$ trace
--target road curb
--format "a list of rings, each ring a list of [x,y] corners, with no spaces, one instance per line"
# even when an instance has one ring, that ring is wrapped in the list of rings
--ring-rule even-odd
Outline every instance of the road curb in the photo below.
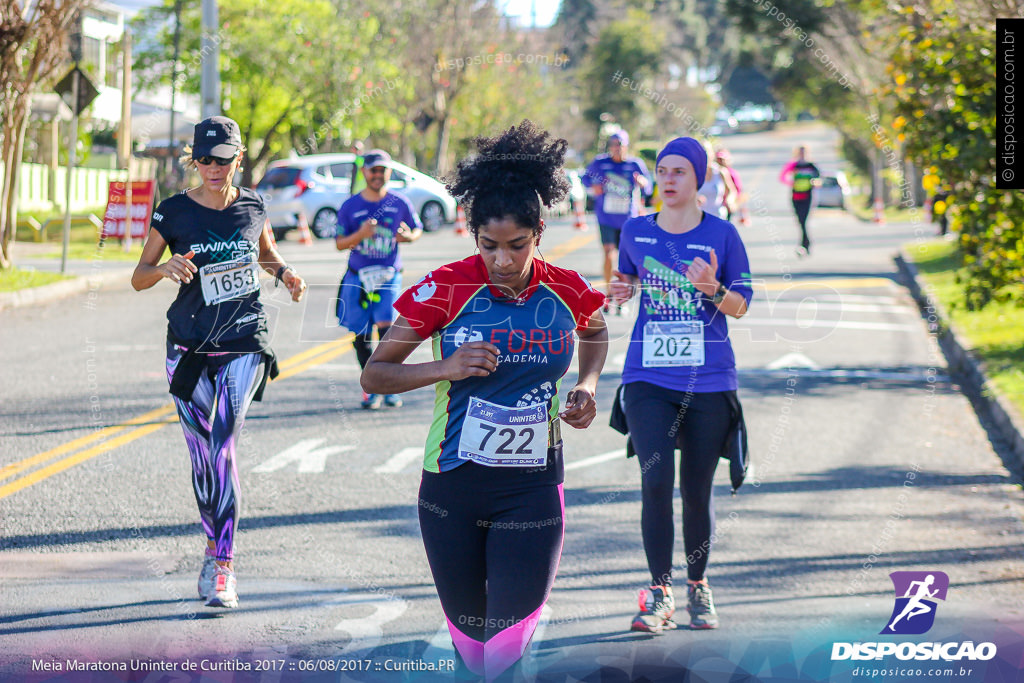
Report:
[[[93,274],[76,276],[71,279],[37,287],[33,287],[11,292],[0,293],[0,311],[37,304],[42,304],[51,302],[103,287],[105,284],[119,280],[127,281],[131,274],[131,269],[118,269],[111,272],[101,272]]]
[[[1005,398],[988,378],[983,361],[976,358],[962,341],[963,337],[953,325],[940,302],[930,295],[919,279],[917,268],[905,250],[901,249],[895,260],[904,281],[926,320],[930,331],[936,335],[951,370],[962,378],[970,398],[985,411],[999,437],[1003,439],[1012,454],[1017,472],[1024,471],[1024,421],[1010,402]]]

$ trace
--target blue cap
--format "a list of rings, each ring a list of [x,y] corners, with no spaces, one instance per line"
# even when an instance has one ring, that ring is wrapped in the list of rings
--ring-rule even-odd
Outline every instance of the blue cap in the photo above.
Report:
[[[656,166],[666,155],[678,155],[682,156],[691,162],[696,178],[698,191],[704,183],[706,177],[708,160],[706,150],[700,142],[691,137],[678,137],[669,142],[657,155]]]
[[[629,146],[629,138],[628,133],[624,130],[620,130],[613,133],[609,136],[609,140],[616,139],[624,146]]]

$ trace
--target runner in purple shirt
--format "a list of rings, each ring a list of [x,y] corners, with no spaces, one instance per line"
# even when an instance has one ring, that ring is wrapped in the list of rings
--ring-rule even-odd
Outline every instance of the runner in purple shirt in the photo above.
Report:
[[[737,229],[730,223],[700,209],[696,194],[706,176],[707,152],[694,138],[675,138],[657,156],[656,175],[664,206],[660,213],[631,219],[623,225],[619,265],[611,290],[618,303],[629,299],[640,284],[639,310],[623,372],[621,402],[641,469],[642,533],[652,583],[640,593],[640,610],[630,627],[635,631],[658,632],[676,626],[671,620],[675,607],[672,588],[674,453],[678,447],[683,451],[680,462],[684,544],[688,579],[687,598],[691,629],[717,628],[718,619],[705,573],[713,530],[712,482],[717,464],[742,417],[736,398],[737,376],[725,316],[744,316],[752,296],[748,259]]]
[[[620,130],[610,135],[607,144],[607,153],[598,155],[587,168],[582,181],[595,198],[595,211],[598,221],[604,254],[603,273],[605,282],[609,283],[619,247],[620,231],[627,219],[640,215],[639,193],[648,196],[652,193],[652,184],[647,168],[641,159],[628,156],[629,137],[626,131]],[[604,311],[609,312],[610,306],[607,302]],[[617,313],[622,314],[622,309],[618,306]]]

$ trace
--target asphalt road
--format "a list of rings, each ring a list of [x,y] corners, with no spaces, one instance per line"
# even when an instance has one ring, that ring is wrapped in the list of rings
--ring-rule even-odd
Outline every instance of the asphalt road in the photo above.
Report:
[[[796,143],[808,141],[822,170],[838,169],[834,135],[820,126],[725,138],[751,197],[752,226],[741,228],[759,285],[748,317],[731,323],[754,466],[740,493],[731,497],[724,466],[716,483],[717,538],[708,570],[722,624],[717,632],[678,630],[656,638],[628,632],[637,592],[648,580],[640,538],[639,467],[622,456],[623,439],[606,425],[632,322],[629,317],[611,317],[612,347],[599,390],[600,418],[587,431],[566,430],[566,541],[556,584],[533,647],[532,672],[544,680],[688,680],[857,680],[858,661],[830,661],[834,642],[876,641],[893,608],[892,571],[940,571],[951,583],[930,633],[908,639],[993,641],[1000,649],[990,662],[913,662],[914,666],[975,669],[929,680],[1016,680],[1024,644],[1024,563],[1021,556],[1022,496],[964,395],[950,379],[939,348],[897,277],[892,258],[899,246],[934,233],[933,225],[867,225],[838,210],[815,210],[811,216],[813,254],[797,259],[798,229],[777,175]],[[436,680],[440,675],[419,670],[451,660],[451,646],[420,541],[416,505],[420,459],[433,405],[433,389],[411,392],[402,409],[359,410],[358,366],[329,307],[345,262],[328,241],[305,247],[292,238],[280,250],[312,284],[308,301],[295,306],[268,281],[263,292],[272,312],[275,348],[287,371],[251,410],[239,448],[242,512],[236,560],[241,606],[232,611],[206,609],[194,594],[203,546],[183,439],[172,414],[164,376],[164,313],[174,294],[169,282],[138,294],[124,281],[48,305],[4,311],[0,340],[0,678],[59,679],[44,666],[137,660],[136,680],[157,666],[195,666],[210,680],[286,680],[319,668],[325,680]],[[551,220],[541,246],[546,258],[600,280],[596,223],[586,232],[573,231],[571,218]],[[449,228],[402,247],[408,286],[433,267],[472,253],[472,243]],[[677,532],[676,567],[682,560],[681,534]],[[907,664],[890,658],[870,666]],[[425,345],[412,358],[429,358]]]

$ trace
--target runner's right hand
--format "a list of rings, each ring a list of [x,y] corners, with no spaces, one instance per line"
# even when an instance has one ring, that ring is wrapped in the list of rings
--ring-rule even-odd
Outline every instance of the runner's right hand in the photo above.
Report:
[[[444,361],[446,365],[446,377],[452,381],[464,379],[471,376],[486,377],[497,368],[499,352],[497,347],[487,342],[479,341],[463,343],[455,352]]]
[[[162,276],[179,284],[183,283],[187,284],[191,282],[193,274],[197,272],[197,268],[190,260],[195,256],[194,251],[191,250],[184,254],[175,254],[166,262],[158,267],[162,274]]]
[[[363,222],[360,226],[358,233],[362,239],[372,238],[375,233],[377,223],[377,219],[370,218]]]
[[[613,302],[617,305],[621,305],[631,299],[634,294],[635,287],[627,276],[616,270],[613,270],[613,278],[610,284],[610,291]]]

